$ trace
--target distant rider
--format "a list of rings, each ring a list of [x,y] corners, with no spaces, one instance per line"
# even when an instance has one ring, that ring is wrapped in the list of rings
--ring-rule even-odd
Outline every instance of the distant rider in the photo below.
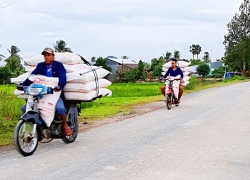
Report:
[[[54,90],[58,91],[62,90],[61,95],[56,105],[56,110],[57,112],[60,116],[62,120],[62,124],[64,131],[67,136],[70,136],[72,133],[71,129],[68,127],[67,122],[66,116],[66,111],[63,100],[65,100],[64,97],[63,89],[66,84],[66,71],[62,63],[54,60],[54,53],[53,49],[49,48],[45,48],[42,53],[43,56],[45,61],[38,64],[36,68],[31,74],[38,74],[43,75],[49,77],[58,77],[59,79],[58,88]],[[28,86],[33,83],[28,78],[21,84],[24,86]],[[26,106],[25,104],[22,108],[22,111],[25,112]]]
[[[183,78],[183,73],[181,69],[181,67],[180,69],[177,65],[177,59],[173,58],[171,58],[171,62],[172,68],[171,66],[163,77],[164,81],[168,76],[172,76],[175,77],[179,75],[180,75],[181,78],[179,79],[182,80]],[[183,93],[183,88],[180,82],[179,88],[178,103],[180,103],[180,100]],[[161,87],[161,91],[164,96],[165,96],[165,93],[166,85],[164,85]]]

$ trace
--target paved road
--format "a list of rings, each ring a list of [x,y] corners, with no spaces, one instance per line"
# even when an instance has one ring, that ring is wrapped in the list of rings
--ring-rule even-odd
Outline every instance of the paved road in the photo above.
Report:
[[[249,105],[250,99],[250,83],[243,83],[234,85],[207,90],[185,95],[183,101],[179,107],[175,107],[170,111],[167,110],[164,103],[162,101],[162,109],[151,113],[112,124],[105,125],[79,135],[77,140],[74,144],[65,145],[62,141],[58,140],[45,145],[40,145],[34,155],[27,157],[23,157],[15,151],[0,154],[0,180],[20,179],[39,179],[44,180],[61,179],[59,180],[70,179],[105,180],[110,179],[126,180],[165,179],[250,179],[250,109]]]

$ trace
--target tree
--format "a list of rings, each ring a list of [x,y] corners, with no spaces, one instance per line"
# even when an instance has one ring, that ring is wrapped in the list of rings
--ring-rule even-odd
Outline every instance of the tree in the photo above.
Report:
[[[120,57],[122,58],[120,59],[128,59],[129,57],[125,55]]]
[[[164,60],[168,62],[170,59],[172,55],[172,53],[168,51],[164,54],[163,55]]]
[[[6,64],[7,62],[6,66],[10,71],[12,73],[12,77],[16,77],[23,73],[24,72],[24,68],[21,63],[21,57],[17,54],[21,51],[20,50],[17,46],[12,45],[9,51],[9,48],[8,50],[10,54],[10,56],[6,59],[5,60]]]
[[[4,67],[0,67],[0,82],[1,84],[10,83],[10,79],[12,75],[11,72],[7,66],[2,66]]]
[[[198,56],[202,50],[201,51],[201,46],[199,45],[192,44],[194,45],[190,46],[190,51],[192,54],[193,55],[193,59],[194,59],[194,55],[197,55],[197,59],[198,61]]]
[[[138,64],[138,69],[137,67],[138,71],[138,75],[137,73],[138,76],[138,79],[144,80],[145,78],[144,68],[144,64],[141,59]]]
[[[209,52],[204,52],[204,57],[203,58],[205,62],[210,62]]]
[[[68,45],[64,42],[66,41],[61,40],[56,41],[56,44],[54,46],[55,52],[71,52],[73,51],[69,48],[65,46]]]
[[[191,60],[191,62],[190,66],[193,66],[202,64],[202,61],[198,59],[199,60]]]
[[[180,51],[174,51],[174,58],[179,59],[180,59]]]
[[[201,46],[199,45],[195,45],[195,49],[197,57],[198,60],[198,55],[200,54],[202,50],[201,51]]]
[[[249,53],[250,51],[250,4],[249,0],[244,0],[244,1],[240,6],[239,11],[241,12],[235,14],[232,19],[227,25],[228,30],[228,34],[224,36],[224,44],[226,49],[225,56],[226,54],[225,60],[225,64],[229,66],[230,68],[238,71],[241,72],[246,75],[246,71],[249,69],[250,61]]]
[[[97,59],[94,65],[97,66],[103,66],[101,67],[111,72],[111,70],[112,70],[110,66],[107,66],[106,61],[106,59],[101,57],[97,58]]]
[[[162,70],[162,66],[166,61],[165,62],[164,57],[161,56],[159,59],[155,58],[151,60],[151,66],[150,71],[152,71],[152,75],[156,77],[158,77],[162,76],[161,74]]]
[[[192,44],[194,45],[190,46],[190,50],[188,50],[192,53],[193,57],[193,61],[194,60],[194,56],[196,53],[196,48],[195,50],[196,46],[197,45]]]
[[[96,62],[96,57],[92,57],[91,60],[91,62]]]
[[[220,78],[224,76],[225,72],[225,71],[224,67],[220,67],[215,69],[214,69],[211,74],[216,78]]]
[[[201,76],[202,76],[203,80],[209,73],[210,71],[210,68],[208,64],[204,63],[203,63],[199,65],[198,66],[196,69],[197,73]]]

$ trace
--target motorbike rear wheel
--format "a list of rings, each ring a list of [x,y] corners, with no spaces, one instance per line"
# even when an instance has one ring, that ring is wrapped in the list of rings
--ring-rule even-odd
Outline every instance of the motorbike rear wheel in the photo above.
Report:
[[[72,130],[72,134],[69,136],[68,136],[64,133],[62,134],[62,138],[63,142],[67,144],[70,143],[74,142],[76,140],[78,133],[78,110],[77,106],[71,106],[69,109],[67,119],[67,123],[71,130]],[[64,132],[63,130],[62,128],[62,132]]]
[[[172,104],[173,94],[171,93],[167,95],[166,96],[166,106],[168,110],[170,110],[172,106]]]
[[[38,145],[38,133],[36,128],[34,136],[33,138],[32,133],[34,124],[30,122],[25,122],[27,121],[20,120],[17,124],[15,128],[14,135],[14,139],[15,147],[18,152],[24,156],[28,156],[33,154],[35,151]]]

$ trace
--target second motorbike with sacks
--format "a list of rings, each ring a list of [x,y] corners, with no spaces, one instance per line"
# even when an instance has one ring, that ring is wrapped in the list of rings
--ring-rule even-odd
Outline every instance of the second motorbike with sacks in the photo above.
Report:
[[[178,100],[179,92],[180,80],[180,76],[173,77],[169,76],[166,80],[165,85],[166,85],[165,94],[165,100],[167,109],[170,110],[172,106],[173,105],[178,106],[179,104]]]

